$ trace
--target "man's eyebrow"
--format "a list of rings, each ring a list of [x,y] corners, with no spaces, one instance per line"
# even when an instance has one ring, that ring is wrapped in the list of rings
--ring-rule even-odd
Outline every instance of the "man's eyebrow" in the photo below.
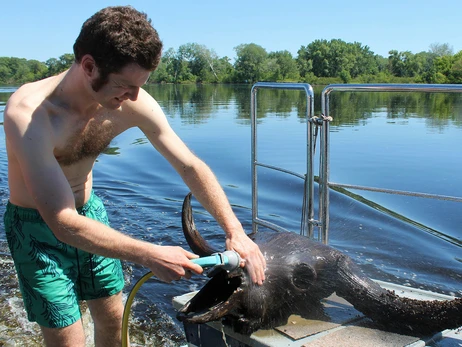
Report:
[[[138,88],[137,86],[133,85],[132,85],[126,81],[122,80],[118,80],[120,81],[116,81],[116,84],[122,85],[122,86],[130,88]]]
[[[139,88],[139,86],[133,85],[132,85],[127,81],[123,80],[121,81],[120,82],[120,83],[130,88]],[[149,79],[149,77],[143,84],[142,86],[146,85]]]

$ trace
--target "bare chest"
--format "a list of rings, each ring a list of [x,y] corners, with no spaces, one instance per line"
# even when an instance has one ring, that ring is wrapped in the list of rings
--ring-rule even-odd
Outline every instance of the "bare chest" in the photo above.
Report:
[[[89,158],[94,159],[108,147],[111,141],[117,135],[117,127],[113,120],[99,117],[85,122],[78,122],[72,123],[64,127],[57,127],[63,132],[57,135],[58,141],[54,151],[55,156],[58,162],[64,166],[69,166]]]

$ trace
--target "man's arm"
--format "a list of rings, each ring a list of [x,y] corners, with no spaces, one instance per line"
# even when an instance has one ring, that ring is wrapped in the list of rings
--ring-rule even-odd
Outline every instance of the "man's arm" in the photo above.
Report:
[[[180,175],[195,197],[202,205],[216,220],[226,233],[226,242],[227,248],[237,251],[245,261],[248,272],[255,283],[262,284],[265,278],[266,261],[259,248],[247,235],[243,229],[241,224],[235,215],[221,186],[212,171],[205,163],[192,153],[171,128],[160,106],[144,91],[140,91],[139,102],[136,106],[136,111],[140,118],[139,126],[153,145],[170,163]]]
[[[16,158],[20,166],[28,192],[34,199],[36,206],[44,220],[59,240],[83,250],[104,256],[122,259],[146,266],[159,278],[168,282],[178,279],[182,276],[190,277],[185,270],[201,273],[202,268],[188,260],[197,256],[179,247],[168,247],[155,245],[134,239],[96,221],[80,215],[76,212],[74,196],[67,180],[53,154],[53,133],[47,112],[40,107],[32,112],[25,107],[16,106],[5,110],[4,125],[7,140],[9,144],[9,149]]]

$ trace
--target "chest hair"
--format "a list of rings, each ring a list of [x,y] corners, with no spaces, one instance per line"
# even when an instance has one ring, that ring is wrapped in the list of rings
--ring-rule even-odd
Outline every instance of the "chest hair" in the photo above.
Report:
[[[83,128],[83,129],[74,133],[70,138],[64,149],[57,157],[58,162],[62,165],[67,166],[74,164],[83,159],[91,158],[95,158],[106,149],[115,135],[113,123],[109,120],[101,121],[91,119]]]

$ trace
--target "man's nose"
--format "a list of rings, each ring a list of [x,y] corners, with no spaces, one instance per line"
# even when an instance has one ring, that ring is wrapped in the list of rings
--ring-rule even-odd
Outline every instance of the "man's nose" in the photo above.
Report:
[[[128,98],[132,101],[136,101],[139,93],[139,88],[135,88],[133,89],[129,91],[131,92],[127,92],[127,94]]]

